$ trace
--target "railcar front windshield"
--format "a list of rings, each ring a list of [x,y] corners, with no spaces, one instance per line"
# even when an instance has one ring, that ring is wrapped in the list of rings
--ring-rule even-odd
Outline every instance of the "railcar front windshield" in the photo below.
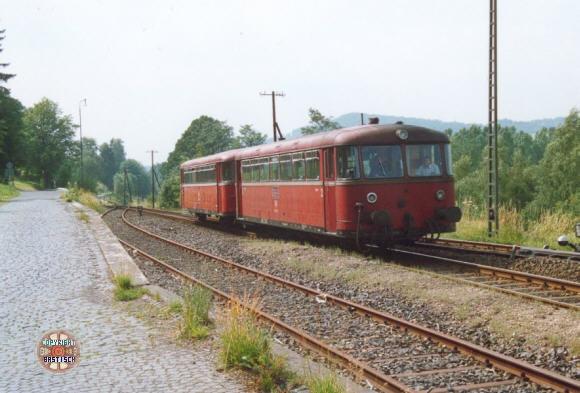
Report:
[[[361,148],[363,168],[363,171],[365,178],[399,178],[403,176],[403,165],[400,145],[394,146],[362,146]]]
[[[418,177],[441,176],[443,168],[443,162],[441,152],[440,145],[436,144],[427,144],[423,145],[407,145],[406,150],[407,168],[409,176]]]

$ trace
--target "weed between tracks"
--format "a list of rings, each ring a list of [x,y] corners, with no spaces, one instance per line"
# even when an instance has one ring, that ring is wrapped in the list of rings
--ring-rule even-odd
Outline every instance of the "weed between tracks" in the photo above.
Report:
[[[114,296],[116,300],[121,301],[129,301],[137,299],[144,295],[148,291],[143,288],[138,288],[134,287],[129,276],[124,275],[120,275],[115,278],[115,285]]]
[[[257,310],[260,302],[256,299],[250,299],[246,297],[243,301],[234,300],[230,303],[229,308],[222,321],[223,329],[220,336],[221,345],[220,360],[225,368],[237,368],[247,370],[257,375],[260,389],[265,392],[279,391],[289,387],[295,382],[295,375],[287,369],[285,358],[273,355],[270,344],[270,339],[268,333],[259,327],[253,313],[242,306],[242,302],[249,305]]]
[[[212,295],[208,290],[199,286],[191,286],[184,290],[183,298],[184,298],[183,304],[179,303],[174,303],[170,304],[170,309],[174,312],[180,312],[182,316],[180,331],[181,338],[190,339],[202,339],[208,336],[211,323],[209,316],[209,310],[211,306]]]

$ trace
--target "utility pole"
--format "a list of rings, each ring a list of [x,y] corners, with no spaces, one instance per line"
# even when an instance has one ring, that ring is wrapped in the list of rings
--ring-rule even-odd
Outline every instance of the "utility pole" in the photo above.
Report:
[[[151,151],[147,151],[147,153],[151,153],[151,186],[152,200],[152,204],[153,210],[155,207],[155,175],[156,177],[154,170],[154,154],[159,152],[158,151],[152,150]]]
[[[79,188],[82,187],[83,181],[83,147],[82,126],[82,111],[81,109],[83,105],[87,107],[86,98],[85,98],[79,101],[79,121],[80,143],[80,173]]]
[[[362,113],[360,113],[360,117],[361,125],[364,125],[364,114]]]
[[[498,111],[497,81],[498,77],[497,68],[497,0],[490,0],[489,25],[489,81],[488,122],[488,196],[487,200],[488,214],[488,236],[490,237],[499,232],[499,220],[498,199],[499,195],[498,172]]]
[[[276,114],[275,97],[278,96],[283,97],[286,95],[282,92],[277,92],[273,91],[270,93],[264,92],[260,92],[261,97],[262,96],[271,96],[272,100],[272,104],[273,126],[273,139],[275,143],[278,140],[285,140],[285,139],[282,134],[276,119]]]
[[[125,167],[124,171],[124,175],[123,194],[123,205],[126,206],[127,206],[127,189],[128,181],[127,170]]]

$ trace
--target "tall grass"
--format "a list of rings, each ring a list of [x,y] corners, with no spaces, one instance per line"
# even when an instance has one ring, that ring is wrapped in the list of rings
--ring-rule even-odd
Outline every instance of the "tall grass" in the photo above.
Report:
[[[220,338],[221,343],[220,360],[225,368],[238,368],[250,371],[257,375],[260,389],[265,392],[270,392],[286,388],[293,383],[294,374],[287,369],[285,360],[278,356],[273,355],[270,344],[270,339],[266,331],[259,327],[252,312],[242,306],[242,302],[237,299],[230,303],[228,311],[223,321],[223,328]],[[242,301],[253,308],[258,308],[259,300],[246,298]]]
[[[560,248],[556,241],[557,237],[563,234],[568,235],[572,240],[575,236],[574,226],[578,219],[569,213],[544,211],[539,213],[538,218],[526,218],[525,213],[511,206],[500,206],[499,210],[500,224],[499,234],[490,238],[487,234],[487,218],[484,211],[471,203],[467,202],[462,205],[463,217],[457,225],[457,231],[449,236],[451,237],[468,240],[481,241],[491,241],[508,244],[514,244],[540,247],[547,245],[553,248]]]
[[[106,209],[98,198],[92,193],[83,189],[71,188],[63,195],[64,199],[68,202],[76,201],[86,206],[99,213],[103,213]]]
[[[182,321],[181,326],[181,337],[188,339],[204,339],[209,333],[209,327],[211,323],[209,315],[209,311],[211,306],[212,295],[208,290],[200,286],[193,286],[186,289],[183,294],[184,300],[181,306]]]
[[[307,386],[310,393],[346,393],[346,387],[340,382],[335,374],[327,374],[323,376],[318,376],[309,378],[307,382]]]

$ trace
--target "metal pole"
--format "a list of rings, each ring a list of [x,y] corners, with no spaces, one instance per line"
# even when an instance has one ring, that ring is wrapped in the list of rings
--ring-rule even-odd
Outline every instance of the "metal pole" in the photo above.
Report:
[[[152,175],[151,179],[152,193],[152,207],[155,208],[155,196],[154,177],[154,173],[153,175],[154,167],[154,151],[151,151],[151,169]]]
[[[79,188],[82,187],[83,183],[83,147],[82,126],[82,110],[81,110],[83,102],[86,107],[86,99],[83,99],[79,101],[79,122],[80,144],[80,174],[79,185],[78,183]]]
[[[126,195],[127,193],[127,170],[125,167],[124,172],[124,179],[123,196],[123,205],[126,206],[127,206],[127,199]]]
[[[362,112],[360,115],[361,126],[362,125],[364,125],[364,117]]]
[[[154,150],[150,150],[152,151],[147,151],[151,153],[151,182],[152,202],[152,207],[155,208],[155,181],[154,162],[154,154],[158,152]]]
[[[499,130],[498,121],[498,96],[497,92],[498,84],[498,66],[497,43],[497,0],[493,0],[494,12],[494,32],[493,37],[494,41],[493,45],[494,51],[494,108],[495,108],[494,115],[494,155],[495,169],[494,173],[495,193],[495,203],[494,207],[495,213],[495,225],[496,233],[498,233],[500,228],[499,223],[499,169],[498,146],[498,134]]]
[[[497,0],[490,0],[489,27],[489,84],[488,93],[489,97],[488,104],[488,193],[487,197],[488,219],[488,236],[490,237],[499,232],[499,216],[498,203],[499,195],[498,172],[498,148],[497,143],[498,139],[497,86]]]

